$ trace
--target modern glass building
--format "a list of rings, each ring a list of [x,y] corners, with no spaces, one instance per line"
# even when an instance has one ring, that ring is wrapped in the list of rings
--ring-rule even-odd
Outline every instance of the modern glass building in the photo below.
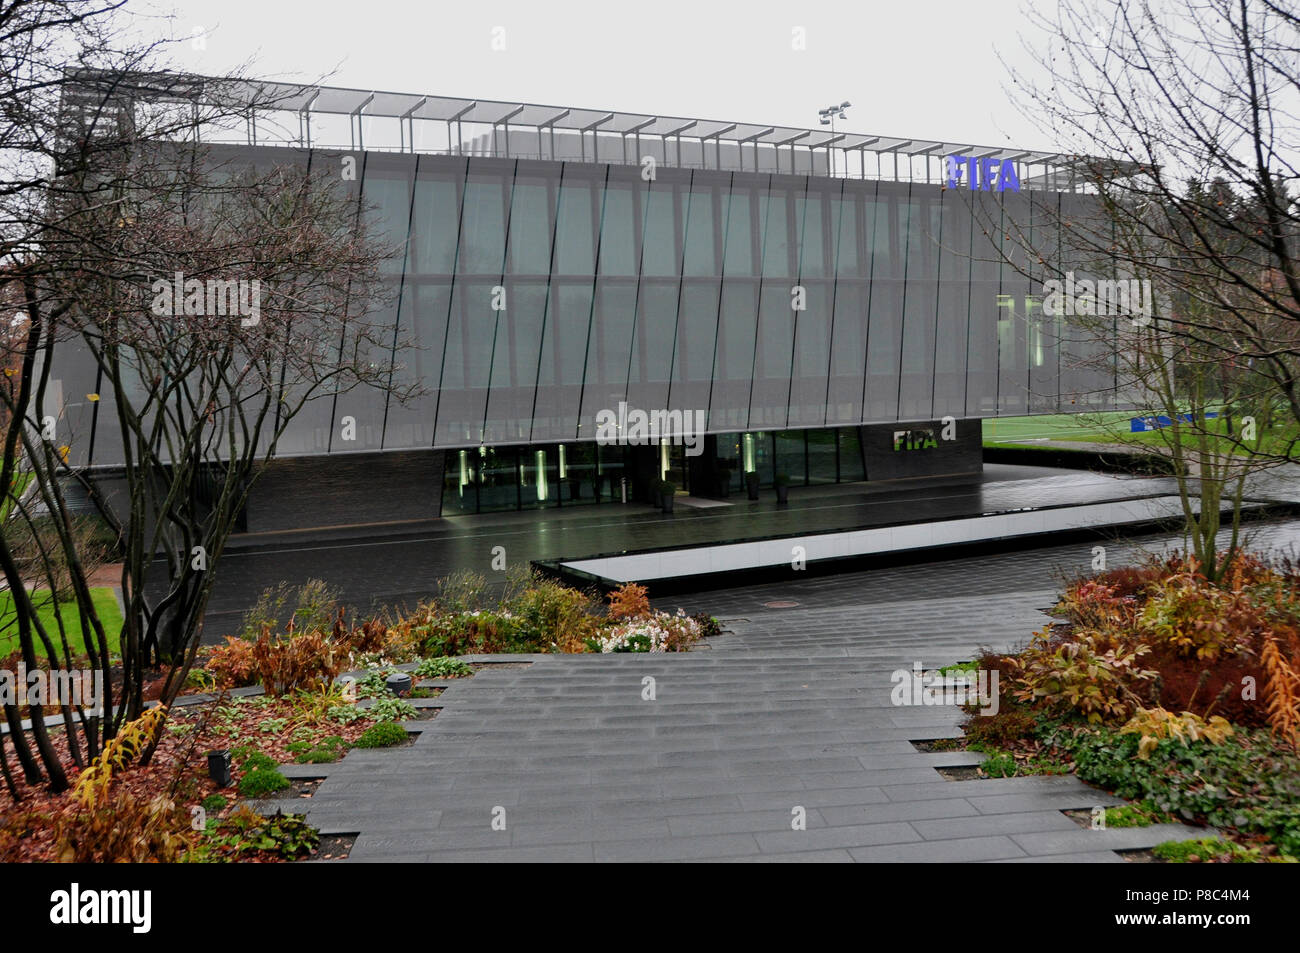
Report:
[[[278,450],[299,474],[361,454],[372,485],[389,471],[441,491],[393,501],[395,518],[647,499],[652,482],[664,476],[696,496],[739,491],[750,470],[766,485],[783,473],[796,485],[979,471],[980,417],[1111,407],[1114,394],[1080,336],[1042,309],[1042,282],[1003,259],[1020,254],[1011,234],[1028,235],[1043,261],[1055,262],[1060,214],[1091,200],[1072,190],[1056,157],[1007,149],[701,120],[350,90],[268,85],[247,91],[262,113],[296,118],[298,132],[273,140],[252,108],[243,143],[211,145],[218,161],[299,162],[314,168],[353,164],[358,195],[376,210],[378,232],[402,252],[385,266],[392,286],[393,358],[402,381],[418,381],[424,394],[405,405],[376,390],[359,389],[313,401],[292,423]],[[697,456],[672,443],[597,440],[600,417],[629,411],[697,413],[703,436]],[[946,187],[944,158],[972,155],[1011,165],[1020,191]],[[957,441],[898,440],[899,431],[934,429],[945,416],[959,421]],[[347,116],[348,147],[318,146],[322,125]],[[112,467],[113,440],[106,434],[79,463]],[[89,382],[63,381],[66,394],[90,390]],[[341,439],[346,417],[355,420],[354,439]]]

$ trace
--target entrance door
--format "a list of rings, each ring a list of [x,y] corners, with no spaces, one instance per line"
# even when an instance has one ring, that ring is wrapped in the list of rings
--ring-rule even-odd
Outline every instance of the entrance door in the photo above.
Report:
[[[680,492],[690,493],[688,459],[686,455],[686,447],[680,444],[661,445],[660,452],[661,465],[665,470],[663,478],[674,484]]]

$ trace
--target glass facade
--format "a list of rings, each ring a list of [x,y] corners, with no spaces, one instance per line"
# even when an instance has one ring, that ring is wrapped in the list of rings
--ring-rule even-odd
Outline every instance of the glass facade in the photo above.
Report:
[[[425,392],[404,405],[379,390],[360,388],[310,402],[281,439],[281,455],[437,447],[448,449],[448,475],[460,498],[472,486],[477,510],[513,505],[579,503],[602,467],[592,448],[597,414],[626,402],[631,408],[698,411],[724,442],[743,432],[777,435],[757,449],[765,483],[776,472],[802,473],[811,482],[845,478],[844,432],[849,425],[1100,408],[1096,394],[1109,384],[1061,323],[1041,310],[1041,282],[1022,277],[988,244],[983,219],[1026,226],[1057,221],[1043,203],[1086,202],[1088,197],[1053,193],[973,193],[932,184],[829,178],[819,175],[662,168],[647,182],[637,166],[447,155],[363,153],[352,188],[375,208],[378,231],[402,252],[387,265],[397,333],[391,349],[397,381],[418,381]],[[222,161],[265,158],[337,166],[340,152],[220,146],[213,150]],[[113,435],[94,440],[96,464],[115,464]],[[74,361],[63,391],[84,394],[98,389],[94,379],[78,380]],[[1049,255],[1058,241],[1040,224],[1034,238]],[[337,439],[344,416],[355,419],[355,441]],[[830,432],[810,443],[797,430]]]
[[[447,516],[537,508],[582,506],[624,501],[623,478],[632,472],[632,462],[626,448],[599,446],[593,443],[479,447],[448,451],[444,468],[441,514]],[[626,488],[628,502],[637,498],[631,483]]]
[[[634,474],[670,480],[679,491],[712,495],[721,488],[713,484],[703,488],[694,487],[690,459],[679,446],[658,446],[640,461],[630,448],[583,443],[508,446],[485,446],[447,451],[442,496],[442,515],[449,516],[501,511],[645,501]],[[805,430],[734,432],[717,435],[715,461],[728,470],[728,493],[742,496],[746,493],[745,474],[750,470],[759,473],[761,487],[771,487],[777,474],[788,476],[793,487],[865,480],[860,438],[856,427]]]

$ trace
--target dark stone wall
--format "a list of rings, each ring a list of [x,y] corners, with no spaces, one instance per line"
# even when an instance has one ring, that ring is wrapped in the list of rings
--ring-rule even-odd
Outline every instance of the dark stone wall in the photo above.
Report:
[[[436,518],[440,513],[444,458],[444,451],[422,450],[279,458],[271,462],[253,485],[246,513],[248,532],[255,532]]]
[[[860,428],[867,481],[879,481],[922,477],[967,476],[977,480],[982,471],[982,425],[980,419],[960,419],[956,421],[955,440],[942,440],[942,423],[938,420],[920,423],[875,425]],[[896,434],[911,434],[896,440]]]

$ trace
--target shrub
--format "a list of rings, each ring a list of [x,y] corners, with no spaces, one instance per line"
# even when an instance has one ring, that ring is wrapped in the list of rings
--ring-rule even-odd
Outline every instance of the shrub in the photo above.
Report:
[[[592,651],[608,653],[683,651],[700,638],[700,626],[680,609],[673,615],[657,611],[648,616],[607,627],[599,634],[589,640],[588,645]]]
[[[375,723],[367,728],[355,742],[353,746],[359,748],[374,748],[391,746],[405,742],[408,738],[408,733],[399,724],[389,721]]]
[[[313,690],[300,689],[296,691],[292,702],[295,713],[310,725],[317,725],[328,718],[330,710],[338,706],[347,704],[343,686],[336,682],[329,685],[318,687]],[[311,729],[307,728],[306,736],[310,735]]]
[[[240,780],[238,786],[238,792],[241,797],[255,799],[272,794],[290,787],[291,782],[276,768],[257,768],[246,773]]]
[[[243,687],[253,684],[256,680],[254,673],[255,665],[252,642],[239,637],[227,636],[225,640],[226,644],[212,649],[204,666],[205,670],[217,678],[220,684],[226,687]]]
[[[1291,640],[1290,652],[1284,651],[1284,643],[1271,633],[1265,638],[1261,659],[1266,674],[1267,710],[1268,723],[1274,734],[1294,749],[1300,752],[1300,652],[1294,651],[1295,639]]]
[[[1045,631],[1035,635],[1029,647],[1019,656],[1011,659],[1016,675],[1015,696],[1022,701],[1039,703],[1050,714],[1080,714],[1091,723],[1113,722],[1129,716],[1141,704],[1132,687],[1155,678],[1156,672],[1139,668],[1138,661],[1150,651],[1146,645],[1122,646],[1101,633],[1084,633],[1055,645]]]
[[[664,651],[664,646],[668,633],[652,619],[639,619],[612,626],[590,640],[589,645],[593,651],[606,654],[615,653],[652,653]]]
[[[1144,594],[1148,586],[1159,581],[1174,567],[1181,567],[1182,563],[1180,555],[1173,554],[1165,562],[1153,559],[1140,566],[1117,567],[1103,572],[1094,577],[1095,581],[1114,590],[1115,594],[1120,597],[1131,596],[1136,597]]]
[[[1260,851],[1217,837],[1208,837],[1192,840],[1164,842],[1153,847],[1153,855],[1158,859],[1169,863],[1209,862],[1252,863],[1262,859]]]
[[[422,639],[425,658],[444,658],[466,653],[521,652],[568,652],[599,651],[601,641],[607,639],[600,604],[593,594],[570,588],[531,572],[513,572],[507,579],[505,598],[498,608],[447,611],[421,606],[414,615],[394,626]],[[625,623],[636,621],[664,631],[651,638],[647,632],[629,633],[632,649],[648,650],[651,642],[670,651],[681,650],[702,636],[705,617],[687,617],[681,610],[673,617],[650,609],[643,586],[625,586],[611,595],[608,620]],[[416,670],[417,676],[442,675],[437,669]],[[449,599],[451,605],[469,604],[467,599]],[[715,632],[717,620],[708,620]]]
[[[1203,739],[1185,744],[1173,738],[1158,741],[1147,760],[1138,758],[1139,735],[1102,728],[1060,734],[1056,742],[1073,756],[1077,777],[1129,800],[1148,801],[1156,810],[1216,826],[1265,835],[1285,853],[1300,857],[1300,777],[1300,756],[1281,746],[1265,730],[1238,730],[1232,744],[1214,745]]]
[[[246,747],[235,751],[248,752],[238,759],[241,770],[248,772],[263,770],[274,770],[278,768],[278,762],[262,752]],[[232,759],[235,759],[235,752],[232,752]]]
[[[1095,578],[1075,583],[1066,589],[1056,607],[1056,611],[1063,614],[1074,624],[1083,628],[1106,630],[1130,627],[1136,619],[1139,608],[1137,597],[1133,595],[1121,595],[1118,587],[1105,584]]]
[[[188,672],[184,681],[184,686],[202,691],[209,691],[221,687],[222,679],[213,672],[203,667],[194,667]]]
[[[293,859],[311,853],[319,846],[319,830],[309,825],[303,815],[287,815],[277,810],[275,815],[267,819],[263,829],[263,836],[274,842],[273,852],[287,859]]]
[[[720,635],[722,631],[721,625],[717,618],[704,613],[700,613],[690,616],[700,628],[700,638],[710,638]]]
[[[268,695],[285,695],[300,689],[318,689],[330,684],[342,669],[345,658],[343,651],[328,640],[320,630],[296,632],[291,621],[284,637],[273,636],[267,627],[253,645],[254,677],[261,684]]]
[[[1007,778],[1021,776],[1067,774],[1070,770],[1069,765],[1061,761],[1039,756],[1030,757],[1022,760],[1007,752],[998,752],[991,755],[981,763],[980,768],[990,778]]]
[[[453,613],[469,612],[480,608],[483,593],[486,587],[486,580],[481,574],[463,569],[440,580],[436,602],[442,612]]]
[[[609,607],[608,616],[611,620],[619,621],[638,618],[649,615],[651,610],[646,587],[634,583],[628,582],[608,594]]]
[[[1197,575],[1181,574],[1167,579],[1153,592],[1137,623],[1142,634],[1157,646],[1168,646],[1184,657],[1213,661],[1223,655],[1236,654],[1243,646],[1246,634],[1258,626],[1261,621],[1242,593],[1230,593],[1214,587]]]
[[[377,700],[363,712],[377,722],[393,722],[411,719],[417,716],[418,712],[416,708],[407,701],[394,697],[385,697]]]
[[[584,641],[595,634],[598,626],[597,609],[591,597],[587,594],[540,577],[534,577],[533,583],[503,607],[513,620],[515,646],[522,651],[549,651],[555,648],[562,652],[580,652],[585,650]]]
[[[366,712],[355,705],[348,704],[330,707],[326,716],[330,721],[346,725],[366,717]]]
[[[1223,717],[1212,716],[1208,722],[1197,715],[1186,711],[1177,716],[1162,708],[1140,709],[1120,730],[1121,734],[1135,734],[1140,737],[1137,753],[1139,759],[1147,760],[1162,739],[1175,739],[1185,744],[1203,739],[1211,744],[1220,744],[1233,735],[1233,729]]]
[[[664,650],[669,652],[686,651],[692,644],[700,639],[702,631],[698,622],[679,608],[675,614],[655,613],[661,628],[665,631]]]
[[[191,843],[188,813],[181,810],[168,798],[161,795],[148,800],[137,797],[126,789],[120,788],[76,813],[58,816],[54,823],[56,855],[61,863],[108,863],[175,862],[181,859]]]
[[[319,831],[308,824],[302,815],[287,815],[278,810],[271,817],[263,817],[245,805],[241,805],[227,817],[219,821],[210,821],[195,851],[185,859],[203,862],[237,860],[250,853],[259,852],[271,854],[286,859],[294,859],[310,853],[319,845]]]
[[[92,812],[101,808],[106,800],[113,778],[131,766],[158,737],[167,716],[167,707],[159,706],[145,711],[141,716],[121,726],[116,736],[108,741],[96,759],[80,773],[73,791],[74,798],[82,807]],[[139,833],[143,832],[147,819],[142,817],[137,819],[142,826]],[[156,805],[158,811],[163,811],[166,805]]]
[[[257,601],[244,615],[239,634],[242,639],[252,642],[266,629],[277,629],[288,622],[297,631],[328,630],[337,613],[340,592],[319,579],[311,579],[297,587],[282,581],[276,587],[264,589]],[[286,606],[293,606],[286,619]]]
[[[229,803],[227,798],[220,794],[213,794],[204,798],[201,803],[201,807],[208,812],[215,813],[225,808]]]
[[[425,634],[422,653],[432,656],[452,656],[468,652],[493,652],[508,651],[517,647],[523,651],[533,650],[528,645],[516,646],[516,623],[509,612],[475,611],[454,614],[439,614],[424,622],[421,628]]]
[[[378,653],[383,651],[388,643],[388,627],[383,620],[376,618],[368,619],[358,626],[348,626],[345,622],[342,608],[340,608],[333,625],[332,640],[354,654]]]
[[[295,759],[295,763],[306,764],[332,763],[339,760],[346,752],[346,745],[331,745],[323,743],[322,744],[308,749],[297,755]]]
[[[972,750],[996,750],[1027,738],[1033,737],[1040,725],[1040,717],[1022,705],[1000,705],[998,713],[991,716],[972,716],[964,725],[967,747]]]
[[[320,579],[310,579],[297,588],[292,618],[295,629],[302,631],[325,630],[329,628],[333,620],[342,618],[342,610],[339,604],[340,590],[330,586]]]
[[[426,607],[420,607],[412,617],[392,619],[385,627],[383,641],[378,653],[385,659],[394,662],[406,662],[418,659],[427,634],[422,625],[423,616],[434,611]]]
[[[474,672],[473,668],[459,659],[447,657],[423,658],[413,671],[414,675],[423,678],[438,678],[445,679],[472,676]]]
[[[1001,778],[1014,777],[1017,773],[1017,766],[1014,757],[1006,753],[999,753],[986,758],[980,765],[981,770],[991,778]]]
[[[47,591],[52,588],[57,602],[72,602],[75,598],[68,553],[64,547],[50,517],[33,515],[23,519],[0,519],[0,527],[23,579],[41,580],[33,584]],[[114,552],[114,534],[101,519],[94,515],[72,516],[68,527],[72,551],[76,554],[82,572],[89,576],[98,568],[111,560]],[[13,500],[22,494],[18,488],[23,478],[15,472],[15,483],[1,512],[10,514]]]
[[[1134,804],[1127,804],[1105,808],[1104,821],[1106,828],[1119,828],[1144,827],[1155,824],[1176,822],[1176,818],[1159,811],[1148,800]]]

